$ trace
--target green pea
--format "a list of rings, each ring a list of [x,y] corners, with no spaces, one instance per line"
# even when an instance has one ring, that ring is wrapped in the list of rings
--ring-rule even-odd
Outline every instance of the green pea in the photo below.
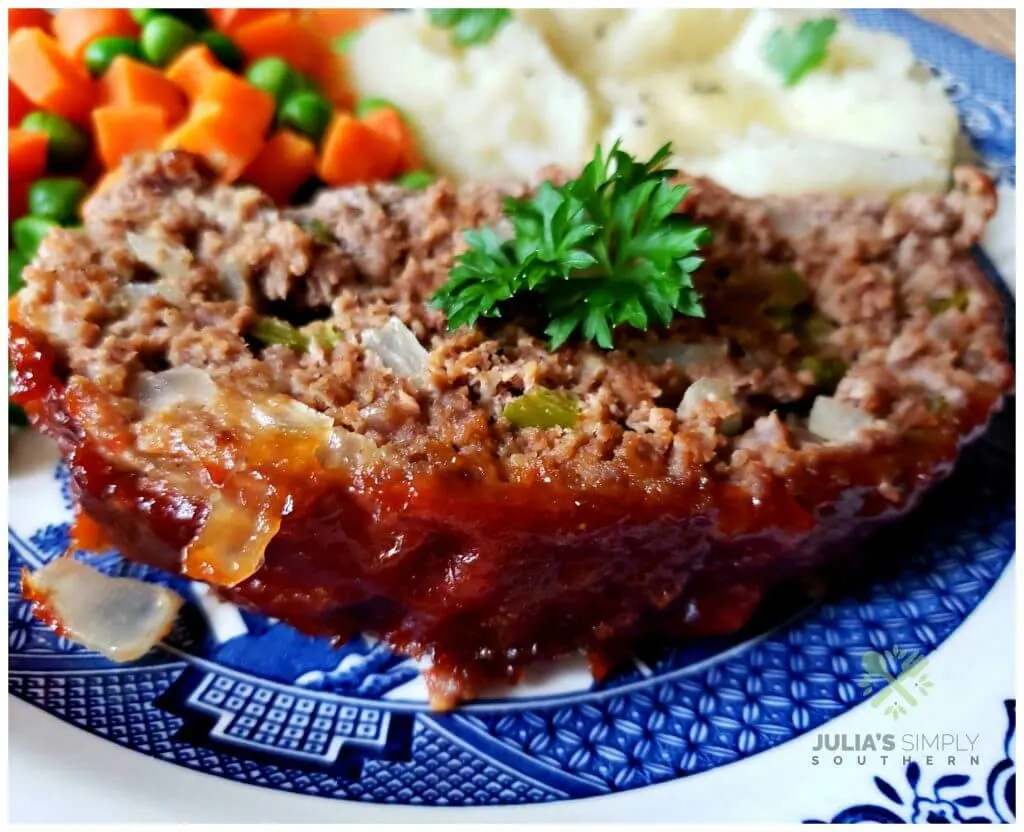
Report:
[[[387,108],[398,109],[392,102],[384,98],[376,97],[371,97],[358,100],[355,109],[355,116],[360,119],[364,118],[371,113],[377,110]]]
[[[244,62],[244,57],[241,51],[230,37],[214,30],[209,30],[200,35],[201,42],[206,45],[217,60],[226,68],[234,72],[240,71]]]
[[[435,178],[431,173],[421,170],[416,170],[404,174],[396,180],[397,184],[409,190],[422,190],[431,184]]]
[[[11,224],[11,237],[19,253],[28,261],[33,259],[42,241],[52,229],[58,227],[57,223],[52,220],[40,217],[26,216],[20,218]]]
[[[45,218],[63,224],[77,221],[79,207],[89,191],[86,183],[79,179],[65,177],[63,178],[45,178],[35,181],[30,187],[28,193],[28,208],[33,216]]]
[[[151,19],[164,13],[158,9],[131,9],[130,14],[132,18],[139,26],[143,26]]]
[[[184,49],[197,41],[197,35],[194,29],[175,17],[167,15],[161,15],[148,20],[143,27],[141,35],[141,53],[147,61],[157,66],[166,66]]]
[[[21,289],[24,284],[22,273],[28,262],[21,253],[14,249],[9,249],[8,253],[9,267],[8,275],[9,281],[9,298]]]
[[[116,56],[125,55],[134,58],[142,58],[138,40],[133,38],[112,36],[98,38],[90,43],[84,54],[84,61],[87,68],[94,77],[103,76]]]
[[[321,95],[313,91],[301,90],[290,95],[281,106],[278,113],[278,121],[281,125],[290,127],[305,135],[317,143],[330,122],[333,110],[332,105]]]
[[[29,132],[40,132],[46,134],[48,140],[47,153],[47,165],[50,170],[59,171],[70,171],[78,168],[87,161],[90,150],[90,140],[88,134],[69,121],[56,114],[40,111],[28,114],[22,121],[19,128]]]
[[[268,57],[256,61],[250,65],[245,74],[246,79],[249,83],[273,96],[280,107],[286,98],[299,87],[300,81],[299,76],[283,59],[276,57]]]

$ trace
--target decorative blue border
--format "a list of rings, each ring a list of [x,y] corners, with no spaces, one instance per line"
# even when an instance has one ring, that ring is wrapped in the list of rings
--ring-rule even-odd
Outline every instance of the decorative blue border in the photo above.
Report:
[[[59,638],[34,621],[16,586],[21,565],[38,565],[64,550],[69,530],[55,504],[55,522],[23,540],[11,531],[9,547],[10,692],[78,727],[153,757],[227,779],[304,794],[373,802],[442,805],[522,804],[607,794],[693,774],[746,758],[814,729],[864,701],[859,681],[864,653],[895,648],[929,653],[953,632],[985,597],[1014,553],[1013,409],[965,454],[951,481],[940,487],[912,517],[879,535],[865,554],[871,581],[845,588],[843,597],[825,602],[796,621],[786,621],[786,609],[751,632],[638,656],[636,665],[591,690],[549,697],[478,703],[442,716],[391,697],[416,673],[408,661],[362,638],[337,649],[271,621],[235,611],[227,636],[212,625],[198,597],[186,606],[168,645],[130,666],[114,666],[101,657]],[[995,168],[1007,179],[1015,175],[1013,65],[903,12],[855,12],[860,21],[897,31],[909,39],[918,54],[942,67],[965,122]],[[113,557],[93,559],[103,570],[168,583],[189,597],[190,585]],[[936,783],[932,802],[945,798],[948,782]],[[67,501],[66,472],[60,469],[62,498]]]

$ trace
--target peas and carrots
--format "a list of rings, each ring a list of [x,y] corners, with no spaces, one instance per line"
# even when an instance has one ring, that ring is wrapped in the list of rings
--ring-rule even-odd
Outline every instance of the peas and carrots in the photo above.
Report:
[[[54,14],[41,10],[9,10],[9,215],[15,248],[9,251],[9,276],[17,274],[52,227],[77,223],[87,199],[117,179],[119,165],[128,154],[162,148],[184,148],[205,156],[226,183],[238,179],[258,185],[279,203],[306,196],[317,182],[338,185],[396,178],[409,188],[423,188],[433,179],[422,167],[413,133],[396,107],[384,99],[366,99],[356,104],[332,40],[352,37],[380,12],[372,10],[66,9]]]

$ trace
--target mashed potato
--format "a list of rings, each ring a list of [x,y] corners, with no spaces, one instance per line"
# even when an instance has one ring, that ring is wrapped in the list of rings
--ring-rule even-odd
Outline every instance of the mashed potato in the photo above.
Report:
[[[400,106],[419,132],[425,156],[433,168],[458,178],[529,178],[546,163],[577,167],[592,154],[594,143],[620,140],[634,153],[647,154],[671,140],[677,167],[711,176],[741,194],[895,191],[946,188],[958,131],[957,114],[937,81],[919,70],[908,45],[896,36],[862,30],[842,18],[824,64],[788,89],[764,59],[765,41],[779,27],[794,29],[803,19],[823,13],[700,9],[577,10],[522,10],[487,44],[460,50],[450,46],[448,33],[431,27],[423,13],[388,15],[370,25],[352,45],[350,68],[359,94],[387,97]]]

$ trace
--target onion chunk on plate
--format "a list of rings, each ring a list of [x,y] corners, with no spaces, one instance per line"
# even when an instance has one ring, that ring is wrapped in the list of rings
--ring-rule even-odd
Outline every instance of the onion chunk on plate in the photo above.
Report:
[[[33,603],[36,616],[52,625],[60,634],[115,661],[125,662],[141,658],[168,633],[183,602],[180,596],[165,587],[130,578],[108,576],[81,562],[69,557],[61,557],[32,572],[23,573],[25,594]]]

